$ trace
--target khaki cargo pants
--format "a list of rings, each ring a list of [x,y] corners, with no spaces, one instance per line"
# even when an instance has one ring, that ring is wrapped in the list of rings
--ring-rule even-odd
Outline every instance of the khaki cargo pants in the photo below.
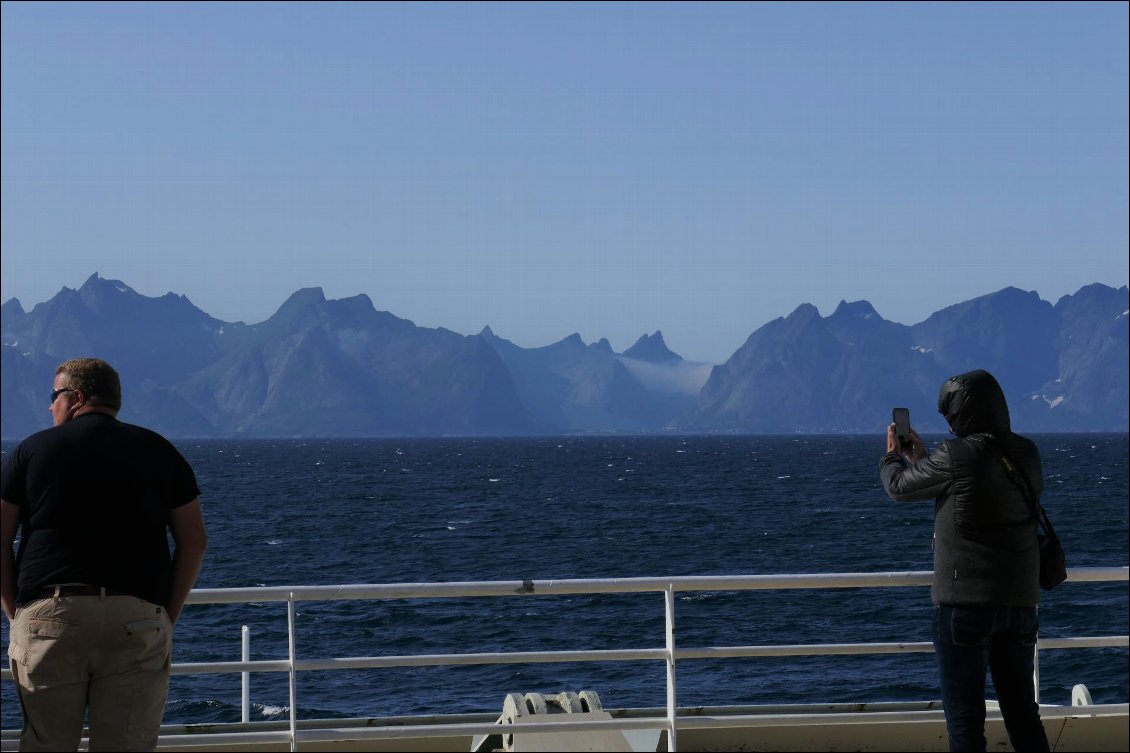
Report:
[[[168,690],[172,626],[163,608],[130,595],[82,595],[40,599],[18,608],[10,632],[9,656],[25,720],[20,739],[20,751],[75,750],[79,745],[85,712],[89,707],[90,751],[129,751],[154,750]]]

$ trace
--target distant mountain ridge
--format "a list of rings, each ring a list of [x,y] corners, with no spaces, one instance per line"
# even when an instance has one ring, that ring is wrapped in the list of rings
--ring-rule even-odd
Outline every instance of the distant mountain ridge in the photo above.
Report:
[[[867,302],[842,303],[830,317],[821,318],[815,307],[803,303],[790,316],[765,324],[725,363],[715,369],[700,395],[697,409],[678,424],[683,430],[769,432],[865,432],[877,430],[895,404],[911,408],[913,425],[923,430],[941,432],[948,429],[936,411],[937,390],[946,377],[976,368],[985,368],[996,375],[1008,397],[1015,431],[1126,431],[1128,419],[1127,287],[1115,289],[1095,283],[1051,305],[1033,293],[1010,288],[942,309],[915,326],[886,322]]]
[[[298,290],[266,321],[251,325],[214,319],[181,295],[141,296],[123,282],[93,275],[77,290],[67,288],[27,312],[14,297],[0,306],[0,435],[16,439],[50,425],[45,396],[59,361],[78,356],[99,356],[113,363],[122,375],[125,398],[121,417],[173,436],[234,437],[514,435],[632,432],[849,433],[882,431],[895,404],[910,407],[914,425],[924,431],[945,431],[934,402],[945,377],[974,368],[989,368],[1005,387],[1017,431],[1126,431],[1128,423],[1128,289],[1091,284],[1051,305],[1033,292],[1010,288],[946,307],[913,327],[887,321],[866,301],[842,302],[829,317],[807,303],[757,329],[725,363],[713,367],[687,361],[668,348],[660,331],[644,336],[618,355],[605,338],[587,345],[577,333],[541,348],[521,348],[486,328],[475,336],[422,327],[375,307],[367,295],[328,301],[319,287]]]

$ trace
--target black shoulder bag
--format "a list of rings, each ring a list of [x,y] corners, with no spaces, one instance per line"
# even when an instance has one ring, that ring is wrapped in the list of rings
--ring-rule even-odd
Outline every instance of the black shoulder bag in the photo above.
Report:
[[[1043,507],[1034,493],[1028,480],[991,441],[986,441],[986,445],[998,459],[1009,474],[1015,485],[1022,491],[1029,506],[1037,520],[1040,564],[1039,583],[1044,590],[1051,590],[1067,579],[1065,554],[1060,541]]]

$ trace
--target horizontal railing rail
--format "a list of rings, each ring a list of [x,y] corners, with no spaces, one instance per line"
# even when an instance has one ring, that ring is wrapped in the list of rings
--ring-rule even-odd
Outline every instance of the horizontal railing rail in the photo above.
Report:
[[[299,742],[323,742],[328,734],[346,735],[348,739],[384,737],[412,737],[436,734],[463,734],[462,729],[499,731],[496,725],[471,724],[410,726],[387,730],[297,730],[296,676],[297,672],[395,667],[664,660],[668,665],[666,717],[596,721],[538,721],[540,731],[604,729],[610,726],[620,730],[664,728],[668,734],[668,750],[676,751],[677,730],[733,724],[733,718],[713,722],[698,716],[693,721],[677,716],[674,670],[677,660],[743,657],[882,654],[933,652],[929,642],[844,643],[706,647],[675,647],[673,594],[683,592],[895,587],[930,585],[931,571],[898,572],[617,578],[386,584],[365,584],[194,589],[187,598],[190,605],[283,602],[288,604],[288,658],[275,660],[175,663],[170,670],[174,675],[245,673],[274,672],[290,672],[290,731],[238,733],[240,741],[289,741],[293,751]],[[426,654],[298,659],[295,650],[295,603],[321,601],[417,599],[647,593],[665,593],[667,642],[664,648]],[[1129,636],[1040,638],[1037,649],[1064,649],[1129,646]],[[1068,569],[1068,582],[1130,582],[1130,568],[1124,567],[1077,567]],[[0,677],[12,679],[11,671],[3,668]],[[765,716],[758,716],[758,724],[766,723]],[[1110,706],[1125,711],[1125,704]]]
[[[316,586],[272,586],[237,588],[195,588],[188,597],[187,604],[210,604],[283,601],[317,601],[549,595],[612,594],[662,592],[674,587],[675,592],[893,587],[931,585],[933,575],[931,571],[903,571],[899,572],[703,576],[525,580],[519,581],[482,581],[388,584],[359,584]],[[1068,570],[1068,582],[1095,582],[1128,581],[1128,566],[1076,567]]]

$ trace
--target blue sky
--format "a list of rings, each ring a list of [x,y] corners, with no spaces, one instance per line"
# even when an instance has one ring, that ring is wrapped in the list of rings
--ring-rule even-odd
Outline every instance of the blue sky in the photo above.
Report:
[[[912,325],[942,307],[1014,284],[1053,302],[1091,282],[1122,286],[1128,280],[1128,5],[1124,3],[630,4],[2,3],[1,299],[16,297],[28,308],[98,272],[154,297],[173,290],[221,320],[263,321],[298,287],[321,286],[330,299],[367,293],[379,308],[424,325],[472,335],[484,326],[526,348],[548,344],[574,332],[624,351],[639,335],[661,329],[670,347],[691,360],[723,362],[760,326],[808,301],[828,316],[840,300],[870,300],[885,318]]]

